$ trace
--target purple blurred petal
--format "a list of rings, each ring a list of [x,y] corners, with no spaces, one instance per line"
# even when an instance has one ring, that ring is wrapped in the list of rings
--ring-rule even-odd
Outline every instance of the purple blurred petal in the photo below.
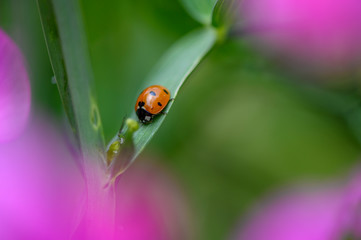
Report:
[[[13,41],[0,29],[0,143],[14,138],[21,132],[27,120],[30,107],[30,88],[27,71],[26,71],[23,57],[19,49]]]
[[[116,189],[116,197],[117,208],[113,209],[112,203],[102,209],[89,211],[87,201],[106,202],[114,200],[111,195],[107,196],[95,195],[93,199],[87,199],[86,189],[99,186],[86,185],[75,163],[77,157],[72,154],[62,135],[52,124],[52,119],[41,117],[36,113],[37,118],[33,117],[21,135],[12,141],[0,145],[0,239],[46,239],[59,240],[72,238],[78,240],[118,239],[149,240],[187,239],[190,232],[188,213],[184,198],[176,183],[163,169],[149,165],[135,165],[125,173]],[[114,215],[115,210],[116,228],[114,229],[110,217]]]
[[[162,168],[148,164],[137,164],[131,168],[121,177],[119,185],[117,186],[116,239],[149,240],[189,239],[192,232],[189,213],[186,202],[187,202],[178,185],[172,177]],[[142,159],[148,162],[150,159]]]
[[[74,163],[75,158],[71,153],[62,136],[50,123],[50,119],[37,119],[31,120],[22,134],[14,140],[0,145],[0,239],[67,239],[75,229],[77,221],[77,215],[81,209],[79,204],[83,199],[84,195],[82,179]]]
[[[246,27],[271,51],[275,50],[284,54],[290,56],[308,61],[314,64],[347,64],[360,58],[361,48],[361,1],[357,0],[256,0],[245,0],[241,11],[245,21]]]
[[[342,201],[342,190],[338,188],[323,187],[315,188],[307,187],[309,188],[296,189],[291,192],[287,192],[279,196],[273,200],[260,207],[241,228],[237,235],[236,239],[241,240],[307,240],[334,240],[334,235],[336,228],[338,231],[339,212]]]
[[[93,215],[86,214],[81,224],[74,237],[79,240],[92,240],[105,239],[110,240],[115,239],[148,240],[178,240],[189,239],[192,232],[190,225],[189,211],[187,208],[185,199],[174,180],[161,168],[149,164],[149,159],[146,159],[148,164],[137,164],[131,168],[121,177],[119,182],[116,186],[116,209],[112,209],[111,205],[100,212],[93,212]],[[113,230],[111,220],[104,218],[104,212],[115,211],[115,227]],[[89,227],[88,223],[95,220],[99,221],[97,226]],[[96,200],[101,202],[101,199]],[[101,218],[103,222],[100,222]]]
[[[341,219],[340,225],[342,226],[342,230],[339,234],[348,234],[356,239],[361,239],[361,171],[357,171],[352,177],[350,182],[347,186],[343,195],[343,205],[340,211],[340,221]]]

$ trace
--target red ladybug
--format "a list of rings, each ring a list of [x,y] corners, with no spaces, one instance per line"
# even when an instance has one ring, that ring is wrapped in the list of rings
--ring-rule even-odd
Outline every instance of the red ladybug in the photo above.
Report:
[[[168,89],[162,86],[158,85],[152,85],[144,90],[139,96],[136,103],[135,108],[136,113],[141,123],[148,123],[152,121],[154,116],[162,112],[162,111],[167,105],[170,99],[170,93]]]

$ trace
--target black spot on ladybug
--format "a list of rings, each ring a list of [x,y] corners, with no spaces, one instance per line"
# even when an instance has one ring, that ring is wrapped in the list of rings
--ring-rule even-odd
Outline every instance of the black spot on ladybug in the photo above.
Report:
[[[142,101],[139,101],[138,106],[141,107],[145,105],[146,104]]]
[[[163,91],[167,94],[169,94],[167,90],[163,89]]]
[[[163,106],[162,105],[159,101],[158,104],[159,106]]]
[[[150,91],[150,95],[155,96],[156,96],[156,93],[154,91]]]

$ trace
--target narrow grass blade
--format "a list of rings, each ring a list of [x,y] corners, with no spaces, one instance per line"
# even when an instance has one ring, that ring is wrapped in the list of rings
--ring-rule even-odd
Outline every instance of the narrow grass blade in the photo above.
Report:
[[[235,20],[237,15],[239,6],[238,7],[239,1],[235,0],[218,0],[213,9],[212,18],[212,25],[217,28],[229,28]]]
[[[85,177],[87,198],[86,205],[86,210],[82,220],[76,231],[80,230],[86,226],[89,229],[96,229],[106,223],[108,228],[112,228],[114,217],[108,216],[115,213],[115,204],[114,198],[115,194],[114,187],[105,189],[104,186],[107,181],[105,153],[105,149],[101,122],[98,109],[93,92],[93,77],[90,64],[86,39],[82,23],[80,7],[77,0],[38,0],[38,6],[41,20],[50,58],[61,98],[72,128],[78,141],[83,158],[82,171]],[[107,209],[114,209],[114,211],[108,212]]]
[[[212,17],[213,9],[217,1],[218,0],[181,0],[184,6],[192,17],[201,23],[206,25],[210,25],[212,21]]]
[[[161,85],[166,87],[170,92],[172,98],[176,98],[180,88],[187,78],[205,55],[208,53],[215,43],[217,34],[215,30],[211,28],[204,28],[192,32],[181,39],[172,46],[160,60],[144,83],[139,89],[139,93],[148,86],[155,85]],[[147,125],[141,124],[139,130],[135,132],[133,138],[135,147],[135,151],[133,156],[131,162],[137,157],[160,127],[166,116],[162,114],[156,117],[155,117],[152,123]],[[170,101],[165,111],[168,112],[175,101]],[[133,107],[130,116],[132,118],[137,119]],[[136,95],[134,101],[135,101],[137,96]]]
[[[103,161],[104,143],[100,117],[92,88],[93,84],[93,77],[88,54],[87,44],[83,28],[80,8],[77,1],[71,0],[64,0],[60,1],[54,0],[38,0],[38,6],[44,34],[48,49],[50,59],[61,98],[72,128],[83,154],[99,161]]]

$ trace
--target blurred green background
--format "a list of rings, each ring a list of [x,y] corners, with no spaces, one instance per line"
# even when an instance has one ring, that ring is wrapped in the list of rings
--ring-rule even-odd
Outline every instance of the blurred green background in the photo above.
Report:
[[[169,168],[182,184],[190,202],[196,230],[195,239],[225,239],[249,207],[273,189],[302,180],[322,180],[341,176],[349,172],[359,156],[360,146],[345,120],[327,104],[323,104],[298,89],[302,77],[258,53],[246,39],[230,38],[216,46],[190,77],[182,88],[165,122],[150,144],[142,154],[151,156]],[[191,18],[178,0],[108,0],[102,1],[82,0],[81,3],[96,83],[96,90],[106,141],[110,140],[118,130],[122,120],[128,109],[133,106],[138,94],[137,89],[160,57],[177,39],[200,25]],[[0,0],[0,26],[20,45],[26,57],[32,82],[33,108],[46,110],[65,120],[56,86],[51,83],[52,74],[35,1],[19,0]]]

